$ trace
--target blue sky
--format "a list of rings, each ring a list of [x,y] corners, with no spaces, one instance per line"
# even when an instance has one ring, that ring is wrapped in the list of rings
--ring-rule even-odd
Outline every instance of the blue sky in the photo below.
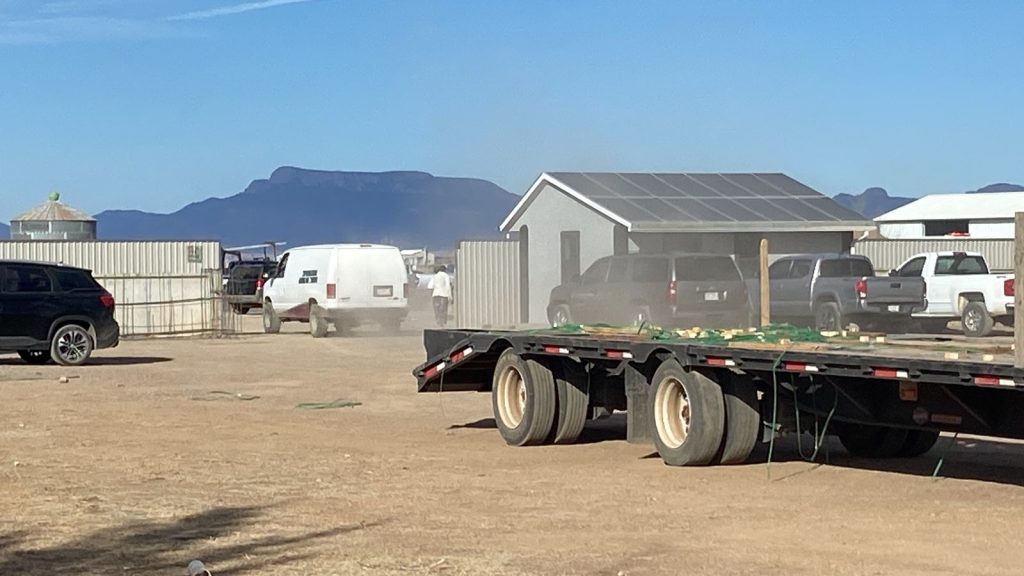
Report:
[[[967,190],[998,181],[1024,182],[1024,34],[1024,2],[710,2],[279,0],[0,0],[0,219],[5,220],[59,189],[69,203],[91,212],[120,207],[170,212],[194,200],[234,194],[280,165],[347,170],[418,169],[442,175],[483,177],[519,194],[544,170],[695,171],[783,171],[826,193],[857,192],[877,184],[900,196]]]

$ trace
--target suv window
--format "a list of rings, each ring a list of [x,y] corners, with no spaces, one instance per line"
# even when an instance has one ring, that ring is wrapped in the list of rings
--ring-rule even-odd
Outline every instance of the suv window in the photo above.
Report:
[[[39,293],[52,292],[52,282],[45,268],[36,266],[16,265],[6,265],[3,274],[3,287],[5,292],[12,293]]]
[[[843,258],[839,259],[821,260],[819,273],[821,277],[830,278],[837,278],[858,277],[873,276],[874,272],[869,262],[858,258]]]
[[[628,260],[623,258],[618,258],[611,260],[609,276],[609,282],[624,282],[628,280]]]
[[[676,270],[676,280],[681,281],[701,282],[706,281],[742,281],[737,268],[732,259],[727,256],[685,256],[677,258],[675,262]]]
[[[59,287],[63,291],[86,290],[96,290],[98,286],[89,273],[83,270],[55,269],[53,272]]]
[[[634,282],[651,283],[662,283],[670,281],[669,266],[669,261],[664,258],[658,258],[644,257],[642,258],[636,258],[633,263],[633,271],[632,278]]]
[[[597,261],[586,270],[582,276],[582,284],[596,284],[605,282],[607,277],[610,264],[610,260],[606,258]]]
[[[935,271],[935,275],[956,275],[985,274],[989,273],[987,266],[983,258],[979,256],[971,256],[961,254],[949,256],[940,256],[937,258]]]
[[[924,257],[919,257],[911,260],[904,264],[904,265],[897,273],[898,276],[903,277],[918,277],[922,276],[923,271],[926,260]]]

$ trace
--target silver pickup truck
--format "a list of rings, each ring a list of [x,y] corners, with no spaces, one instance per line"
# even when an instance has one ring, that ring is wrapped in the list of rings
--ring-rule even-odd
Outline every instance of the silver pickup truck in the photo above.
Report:
[[[900,277],[876,277],[871,262],[864,256],[838,254],[808,254],[782,257],[769,267],[771,318],[773,322],[785,321],[814,327],[821,330],[839,331],[853,323],[863,328],[890,331],[902,331],[911,329],[911,314],[924,310],[927,304],[925,283],[922,278]],[[753,308],[759,310],[757,281],[753,280],[749,291],[754,299]]]

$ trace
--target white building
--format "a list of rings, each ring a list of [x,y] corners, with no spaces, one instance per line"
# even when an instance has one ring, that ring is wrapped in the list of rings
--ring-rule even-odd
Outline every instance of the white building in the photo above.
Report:
[[[1014,216],[1017,211],[1024,211],[1024,192],[1007,192],[1003,193],[939,194],[926,196],[876,218],[881,236],[890,239],[912,239],[958,237],[977,239],[1014,239]]]

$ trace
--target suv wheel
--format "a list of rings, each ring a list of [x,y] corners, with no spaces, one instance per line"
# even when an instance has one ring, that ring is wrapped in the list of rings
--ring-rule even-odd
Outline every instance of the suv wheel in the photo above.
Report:
[[[64,366],[78,366],[86,362],[91,355],[94,345],[91,337],[86,329],[77,325],[65,325],[57,330],[51,344],[50,355],[54,362]]]
[[[559,305],[554,308],[551,314],[550,322],[553,327],[561,327],[572,323],[572,319],[570,310],[568,306],[563,304],[564,305]]]
[[[37,365],[47,364],[52,360],[48,351],[38,350],[20,350],[18,353],[22,360],[28,364]]]

